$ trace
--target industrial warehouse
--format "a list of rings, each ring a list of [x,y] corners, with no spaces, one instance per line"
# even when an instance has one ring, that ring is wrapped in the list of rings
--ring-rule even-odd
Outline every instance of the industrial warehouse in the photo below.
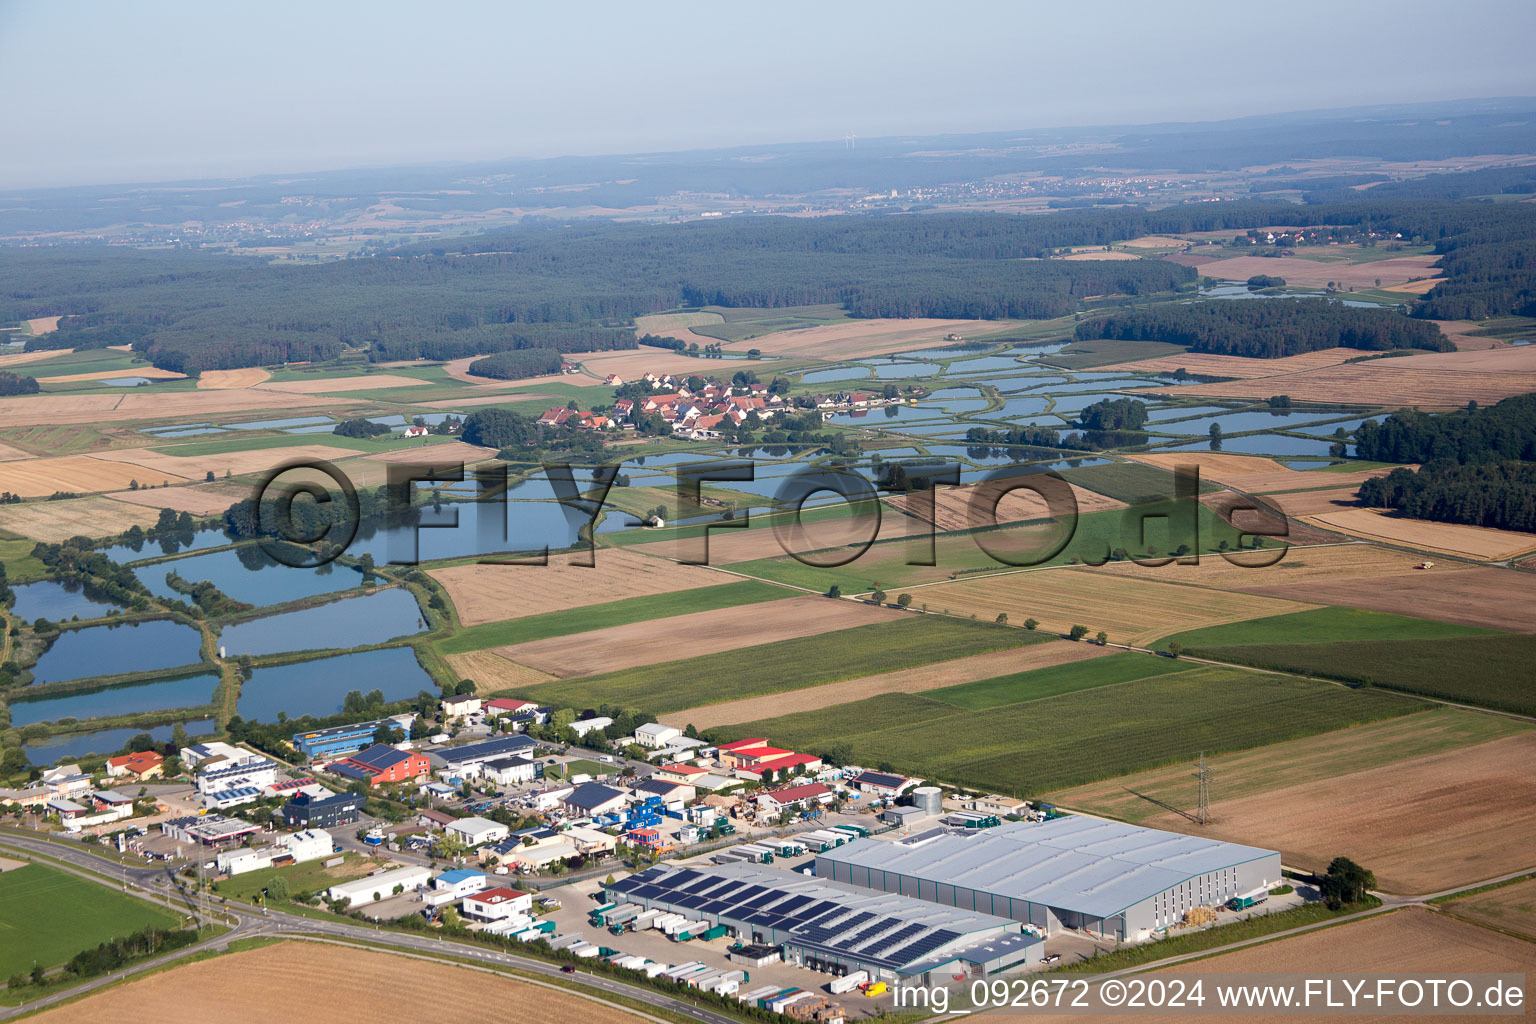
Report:
[[[1117,940],[1140,941],[1175,923],[1192,907],[1217,904],[1281,880],[1281,860],[1278,852],[1073,815],[1041,822],[1012,822],[988,829],[937,828],[895,841],[862,840],[818,853],[814,867],[818,878],[1027,923],[1048,935],[1066,927]]]
[[[1024,965],[1042,947],[1043,939],[1021,931],[1018,923],[1005,918],[933,904],[892,893],[879,893],[748,863],[732,863],[703,869],[652,867],[606,887],[607,898],[640,906],[647,912],[670,912],[727,929],[744,943],[779,947],[786,961],[840,975],[862,970],[877,980],[943,985],[958,973],[976,979]]]

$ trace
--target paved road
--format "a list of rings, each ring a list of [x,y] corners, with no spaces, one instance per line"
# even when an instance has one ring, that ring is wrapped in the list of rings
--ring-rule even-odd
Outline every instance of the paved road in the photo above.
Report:
[[[711,1024],[741,1024],[739,1019],[661,992],[583,971],[574,976],[564,974],[558,965],[473,944],[331,920],[307,918],[271,909],[266,915],[242,905],[232,904],[218,911],[234,921],[233,929],[217,938],[82,984],[16,1008],[0,1008],[0,1019],[77,995],[201,950],[223,948],[232,940],[267,935],[319,936],[340,941],[365,942],[413,952],[437,959],[448,957],[528,972],[564,986],[573,981],[587,988],[642,1002]],[[0,847],[45,856],[99,876],[107,883],[125,877],[130,887],[161,902],[177,900],[177,878],[165,867],[124,867],[72,842],[6,832],[0,834]]]

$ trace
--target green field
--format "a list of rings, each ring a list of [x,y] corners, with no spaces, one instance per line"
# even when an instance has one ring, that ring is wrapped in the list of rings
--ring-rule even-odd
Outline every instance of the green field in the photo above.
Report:
[[[1202,647],[1195,653],[1215,659],[1380,686],[1411,693],[1523,714],[1536,714],[1536,687],[1532,683],[1532,661],[1536,656],[1536,635],[1494,635],[1417,639],[1384,639],[1329,643],[1264,644]]]
[[[1031,555],[1056,539],[1057,525],[1044,520],[989,530],[940,533],[934,541],[936,565],[908,565],[912,550],[905,538],[878,543],[848,564],[832,568],[813,567],[787,555],[732,564],[731,569],[753,577],[824,592],[836,583],[844,593],[864,593],[878,587],[894,593],[900,588],[993,570],[1006,570],[1013,567],[993,557],[979,545],[984,544],[1015,557]],[[1062,551],[1040,565],[1100,563],[1118,547],[1145,557],[1149,548],[1164,555],[1186,539],[1175,537],[1167,513],[1176,509],[1171,500],[1078,516],[1071,540]],[[1193,505],[1199,524],[1199,549],[1202,554],[1217,554],[1223,541],[1235,548],[1239,534],[1202,503]],[[1136,537],[1133,516],[1143,511],[1149,517],[1144,521],[1145,539]],[[817,560],[832,560],[822,554]]]
[[[1171,471],[1145,464],[1133,462],[1113,462],[1113,463],[1072,468],[1059,471],[1063,478],[1076,485],[1129,504],[1137,504],[1150,500],[1166,499],[1174,494],[1175,476]],[[1202,480],[1201,493],[1212,492],[1220,488]]]
[[[1371,690],[1354,690],[1325,683],[1259,675],[1235,669],[1208,667],[1000,707],[963,711],[923,694],[890,694],[850,704],[711,730],[711,739],[769,736],[776,745],[813,752],[844,745],[856,763],[890,762],[898,771],[1020,796],[1033,795],[1225,751],[1247,749],[1425,709],[1423,702]]]
[[[78,952],[117,936],[123,936],[151,925],[172,930],[184,923],[179,914],[50,866],[36,863],[0,873],[0,978],[30,970],[34,962],[48,968],[62,964]]]
[[[1159,342],[1106,340],[1074,341],[1059,352],[1041,358],[1044,363],[1069,369],[1079,369],[1181,354],[1188,350],[1185,346]]]
[[[645,596],[469,627],[437,643],[438,653],[445,655],[457,654],[678,615],[781,599],[792,593],[779,587],[754,581],[740,582],[686,591]]]
[[[1425,639],[1497,635],[1497,631],[1387,613],[1340,607],[1327,607],[1193,630],[1166,638],[1158,645],[1165,647],[1169,641],[1178,641],[1189,649],[1253,645],[1308,644],[1370,640]]]
[[[801,688],[1049,640],[1021,629],[938,617],[914,617],[897,621],[867,625],[696,658],[640,667],[574,680],[558,680],[538,685],[539,700],[557,707],[586,708],[606,703],[661,714],[707,704]]]
[[[1127,652],[992,678],[924,692],[924,697],[967,710],[979,710],[1053,697],[1072,692],[1191,670],[1191,664],[1139,653]]]

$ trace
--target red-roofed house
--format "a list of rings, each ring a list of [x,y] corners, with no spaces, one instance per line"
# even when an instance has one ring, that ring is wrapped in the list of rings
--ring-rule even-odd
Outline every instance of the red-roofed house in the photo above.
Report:
[[[531,894],[504,887],[497,887],[464,897],[463,904],[464,913],[468,916],[488,921],[499,920],[516,915],[526,915],[530,913],[532,900]]]
[[[562,406],[549,409],[536,421],[541,425],[550,426],[563,426],[574,415],[571,409]]]
[[[498,717],[505,714],[517,714],[536,711],[538,707],[536,703],[524,700],[508,698],[495,698],[485,702],[482,709],[486,717]]]
[[[143,780],[161,777],[163,773],[163,756],[153,751],[143,751],[110,758],[106,763],[106,774],[110,777],[117,778],[131,776]]]

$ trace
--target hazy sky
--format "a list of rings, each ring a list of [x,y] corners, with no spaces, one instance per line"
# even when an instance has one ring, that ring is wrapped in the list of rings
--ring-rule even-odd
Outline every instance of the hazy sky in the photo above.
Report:
[[[1266,112],[1421,100],[1536,94],[1530,44],[1536,33],[1534,0],[1289,0],[1285,3],[1035,2],[965,4],[881,2],[540,3],[246,2],[61,2],[0,0],[0,187],[192,178],[450,160],[646,151],[877,135],[1219,118]]]

